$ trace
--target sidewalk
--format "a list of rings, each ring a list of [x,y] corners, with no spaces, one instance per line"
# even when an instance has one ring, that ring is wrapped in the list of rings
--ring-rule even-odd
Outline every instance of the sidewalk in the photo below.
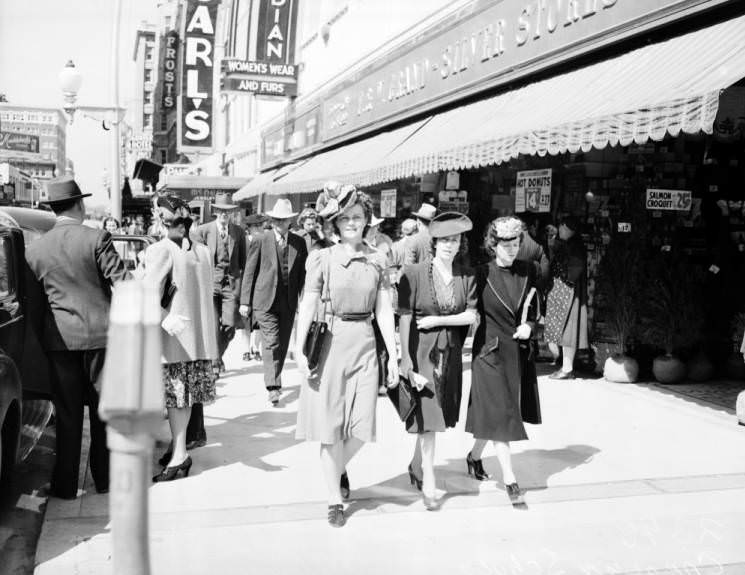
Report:
[[[241,362],[243,339],[238,336],[229,350],[228,372],[219,383],[218,401],[205,410],[209,445],[194,451],[191,477],[150,487],[151,560],[154,574],[253,573],[408,573],[508,574],[517,573],[674,573],[686,568],[695,573],[745,573],[745,430],[730,411],[694,403],[650,386],[609,384],[603,380],[540,381],[544,424],[528,427],[530,441],[514,444],[514,468],[527,497],[528,511],[512,509],[501,485],[497,461],[488,450],[484,465],[497,479],[479,484],[465,475],[465,458],[472,440],[464,431],[466,400],[458,428],[438,436],[437,457],[438,488],[445,494],[442,511],[427,513],[405,474],[415,438],[405,433],[386,397],[379,400],[377,443],[365,446],[348,470],[352,489],[348,525],[338,531],[327,527],[325,493],[318,458],[318,446],[293,440],[300,378],[289,362],[281,408],[268,405],[258,362]],[[50,499],[37,552],[37,574],[111,574],[108,497],[95,494],[88,475],[85,495],[73,502]],[[468,397],[470,370],[465,377],[464,398]]]

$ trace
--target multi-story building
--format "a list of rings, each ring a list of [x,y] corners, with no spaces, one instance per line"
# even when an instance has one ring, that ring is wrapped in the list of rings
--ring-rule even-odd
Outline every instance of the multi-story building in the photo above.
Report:
[[[66,173],[66,133],[67,119],[60,109],[18,106],[0,102],[0,134],[6,134],[4,138],[9,139],[8,134],[15,134],[14,138],[22,137],[26,140],[24,147],[4,146],[0,147],[0,162],[6,162],[41,180],[46,180]]]

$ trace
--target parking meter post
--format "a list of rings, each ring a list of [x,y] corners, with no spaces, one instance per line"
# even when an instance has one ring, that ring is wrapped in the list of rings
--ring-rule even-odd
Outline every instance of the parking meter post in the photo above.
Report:
[[[103,374],[103,381],[99,413],[102,419],[107,421],[107,441],[111,454],[110,512],[112,528],[112,557],[115,575],[150,575],[148,513],[148,490],[150,482],[153,435],[162,423],[164,400],[161,372],[160,307],[157,287],[135,280],[117,284],[112,299],[108,337],[108,352]]]

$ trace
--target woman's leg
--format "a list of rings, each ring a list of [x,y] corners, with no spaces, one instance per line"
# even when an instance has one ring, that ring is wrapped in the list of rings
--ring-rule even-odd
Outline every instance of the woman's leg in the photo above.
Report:
[[[553,342],[548,342],[547,346],[551,354],[552,354],[553,360],[555,363],[559,361],[560,353],[559,345]]]
[[[411,468],[414,472],[418,474],[422,467],[422,440],[422,434],[416,434],[416,440],[413,455],[410,464]]]
[[[483,450],[487,444],[487,440],[483,439],[475,439],[474,444],[472,448],[470,453],[473,460],[478,460],[482,459]]]
[[[340,478],[343,468],[344,446],[344,442],[338,442],[333,444],[321,444],[320,455],[322,468],[327,488],[328,498],[328,505],[342,504],[342,498],[340,488]]]
[[[516,480],[512,466],[510,444],[507,442],[493,441],[499,463],[502,469],[503,480],[505,485],[516,483]]]
[[[361,448],[364,444],[364,442],[354,437],[351,437],[343,441],[343,467],[339,475],[345,471],[347,465],[356,454]]]
[[[426,432],[418,435],[421,451],[422,481],[422,493],[430,498],[435,496],[435,481],[434,460],[436,440],[435,432]]]
[[[168,408],[169,420],[169,424],[172,436],[172,453],[170,461],[167,466],[172,467],[180,464],[187,458],[188,454],[186,448],[186,432],[191,413],[191,406],[184,408]]]
[[[572,347],[562,346],[563,359],[562,370],[565,374],[573,371],[574,367],[574,361],[576,350],[576,348]]]

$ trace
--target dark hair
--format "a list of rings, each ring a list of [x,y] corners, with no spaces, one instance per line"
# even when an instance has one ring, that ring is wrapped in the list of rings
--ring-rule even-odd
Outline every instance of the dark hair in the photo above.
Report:
[[[120,229],[120,225],[117,219],[112,216],[107,216],[107,217],[103,219],[102,226],[103,229],[106,229],[106,226],[109,221],[113,221],[115,224],[117,229]]]
[[[83,202],[82,198],[73,198],[75,199],[65,200],[61,201],[50,204],[51,209],[55,214],[59,214],[73,209],[78,205],[76,204]]]
[[[362,206],[367,223],[363,230],[363,237],[365,236],[370,228],[370,223],[373,212],[373,204],[372,200],[368,194],[358,189],[352,193],[352,197],[350,199],[336,215],[332,221],[335,233],[341,237],[341,234],[337,222],[340,215],[345,211],[357,205]]]

